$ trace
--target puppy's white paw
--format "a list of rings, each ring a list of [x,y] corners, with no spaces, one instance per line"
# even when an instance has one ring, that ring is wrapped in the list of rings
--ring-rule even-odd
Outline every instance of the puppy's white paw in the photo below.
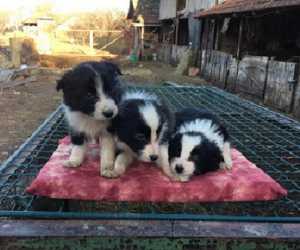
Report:
[[[81,159],[70,159],[65,161],[64,160],[63,165],[64,167],[75,168],[79,167],[81,165],[82,161]]]
[[[103,163],[102,161],[101,170],[101,176],[109,178],[114,178],[118,177],[118,175],[114,169],[114,164],[112,163]]]
[[[168,175],[167,175],[169,179],[173,182],[187,182],[189,181],[189,177],[174,175],[169,173]]]
[[[177,176],[169,176],[169,179],[173,182],[181,182],[180,178]]]
[[[118,173],[117,173],[112,169],[102,169],[101,172],[101,176],[108,178],[115,178],[119,177]]]
[[[227,163],[223,162],[221,163],[220,164],[220,169],[227,170],[233,169],[232,168],[232,162]]]

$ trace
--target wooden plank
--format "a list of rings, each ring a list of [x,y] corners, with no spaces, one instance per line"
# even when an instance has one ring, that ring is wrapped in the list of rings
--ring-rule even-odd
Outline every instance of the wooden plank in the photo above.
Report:
[[[212,68],[211,61],[211,50],[206,50],[205,53],[204,64],[204,68],[202,70],[202,75],[205,80],[209,80],[210,78],[211,66]]]
[[[236,83],[238,71],[238,60],[235,58],[231,56],[228,62],[228,75],[226,81],[226,89],[233,93],[236,92]]]
[[[40,79],[36,76],[32,76],[24,79],[21,79],[13,81],[9,81],[1,84],[0,82],[0,88],[3,89],[8,88],[12,88],[16,87],[20,85],[23,85],[34,82],[36,82]]]
[[[223,52],[219,52],[219,78],[217,82],[216,83],[217,86],[225,90],[226,84],[227,73],[229,69],[229,64],[232,56],[229,54]]]
[[[211,79],[212,63],[211,58],[207,61],[206,65],[204,77],[205,80],[210,81]]]
[[[192,221],[175,221],[173,228],[174,228],[173,235],[175,237],[201,237],[224,238],[256,238],[254,239],[262,238],[285,239],[298,239],[300,235],[299,228],[300,228],[300,224],[292,224],[270,223],[257,223],[235,222],[214,222]]]
[[[218,51],[214,51],[214,49],[211,53],[211,66],[210,79],[215,86],[219,79],[220,68],[219,59],[219,55]]]
[[[298,80],[295,88],[294,99],[293,110],[293,114],[296,118],[300,119],[300,75],[298,72]],[[298,71],[299,73],[299,70]]]
[[[24,39],[25,38],[17,37],[13,37],[9,39],[10,43],[11,55],[11,59],[13,64],[15,68],[19,68],[21,64],[21,46]]]
[[[206,50],[202,50],[201,55],[201,60],[200,71],[200,75],[202,75],[203,71],[204,67],[205,69],[206,57]]]
[[[244,21],[244,20],[241,16],[239,26],[239,32],[237,46],[237,53],[236,55],[237,59],[240,59],[241,53],[241,47],[243,35]]]
[[[208,68],[206,71],[205,78],[208,80],[212,81],[213,84],[223,89],[225,88],[225,86],[229,64],[231,57],[232,56],[228,54],[220,51],[213,51],[215,50],[211,51],[211,55]]]
[[[110,237],[108,236],[131,237],[157,237],[161,236],[166,237],[172,235],[172,223],[167,221],[163,221],[121,220],[2,220],[0,223],[0,237],[58,237],[58,236],[62,237],[91,236],[103,236]]]
[[[265,104],[269,105],[278,109],[285,112],[291,112],[292,107],[293,95],[294,93],[296,80],[295,79],[295,72],[297,64],[295,63],[282,62],[274,61],[270,61],[268,68],[268,79],[266,85],[265,97],[264,100]]]
[[[239,64],[238,70],[237,83],[236,89],[237,91],[258,99],[263,99],[266,81],[268,60],[268,57],[245,56]]]
[[[156,237],[182,238],[191,237],[205,237],[239,239],[243,238],[268,239],[300,239],[300,224],[286,223],[260,223],[238,222],[223,222],[185,221],[131,220],[0,220],[0,237],[31,237],[35,238],[44,237],[90,237],[94,236],[101,237],[147,237],[151,238]]]
[[[220,83],[220,87],[224,89],[226,88],[226,85],[228,73],[232,57],[230,54],[224,53],[223,54],[221,58],[220,78],[219,83]]]

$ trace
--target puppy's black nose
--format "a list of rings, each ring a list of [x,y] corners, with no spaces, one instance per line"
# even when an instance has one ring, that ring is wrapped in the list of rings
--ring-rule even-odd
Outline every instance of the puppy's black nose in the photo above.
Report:
[[[104,117],[109,118],[111,118],[113,115],[113,111],[106,111],[104,112],[103,113]]]
[[[156,155],[150,155],[150,160],[153,162],[157,160],[158,158],[158,156]]]
[[[183,169],[184,170],[182,165],[180,164],[176,164],[175,167],[175,171],[179,174],[183,173]]]

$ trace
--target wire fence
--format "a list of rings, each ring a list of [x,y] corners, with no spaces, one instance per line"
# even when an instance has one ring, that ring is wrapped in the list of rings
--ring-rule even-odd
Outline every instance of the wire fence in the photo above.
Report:
[[[103,202],[95,202],[64,200],[56,200],[34,196],[25,193],[25,189],[35,177],[57,147],[58,140],[67,134],[67,129],[63,116],[62,108],[60,107],[21,148],[18,152],[7,161],[0,169],[0,215],[11,216],[64,217],[79,218],[94,217],[116,218],[120,216],[126,217],[129,211],[133,217],[136,213],[138,218],[157,218],[161,219],[186,218],[226,219],[234,216],[235,220],[270,220],[279,220],[300,221],[300,123],[252,103],[213,87],[166,87],[144,87],[147,91],[154,92],[165,99],[166,103],[174,110],[186,107],[200,107],[205,108],[219,116],[229,129],[234,147],[241,151],[250,160],[266,172],[288,190],[288,196],[276,201],[260,202],[231,202],[180,204],[162,203]],[[141,89],[141,87],[129,87]]]

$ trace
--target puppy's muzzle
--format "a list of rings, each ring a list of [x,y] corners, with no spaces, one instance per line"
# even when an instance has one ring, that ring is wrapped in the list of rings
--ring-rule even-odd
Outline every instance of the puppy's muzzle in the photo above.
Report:
[[[107,111],[102,112],[103,116],[108,119],[111,118],[113,118],[114,114],[115,113],[111,110],[107,110]]]
[[[184,169],[182,165],[180,164],[176,164],[175,166],[175,170],[177,174],[182,174]]]
[[[158,159],[158,155],[150,155],[149,157],[152,162],[154,162]]]

